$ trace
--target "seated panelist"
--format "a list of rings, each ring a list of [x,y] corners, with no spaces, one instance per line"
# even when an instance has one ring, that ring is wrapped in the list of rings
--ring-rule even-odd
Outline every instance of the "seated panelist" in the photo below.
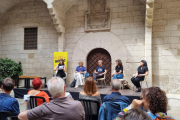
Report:
[[[83,65],[83,63],[81,60],[79,63],[79,66],[77,66],[75,76],[76,74],[77,79],[75,88],[77,88],[79,84],[82,85],[83,85],[82,79],[84,74],[88,71],[86,69]]]
[[[58,71],[56,75],[58,77],[62,77],[60,78],[66,77],[65,70],[66,72],[66,64],[65,66],[64,61],[65,60],[61,59],[60,58],[59,63],[54,69],[54,71],[55,71],[59,70]]]
[[[97,83],[97,80],[95,79],[102,78],[105,76],[103,75],[107,73],[107,71],[106,67],[102,64],[104,62],[102,60],[98,60],[98,67],[97,65],[96,69],[93,74],[93,78]]]
[[[134,77],[131,78],[132,83],[136,86],[137,89],[136,92],[140,92],[141,90],[140,81],[142,81],[146,78],[144,77],[148,75],[148,71],[147,62],[145,60],[141,60],[140,65],[137,70],[137,71]]]
[[[114,74],[112,74],[113,79],[123,79],[124,75],[123,74],[123,68],[122,61],[120,59],[116,60],[117,67],[116,65],[115,69]]]

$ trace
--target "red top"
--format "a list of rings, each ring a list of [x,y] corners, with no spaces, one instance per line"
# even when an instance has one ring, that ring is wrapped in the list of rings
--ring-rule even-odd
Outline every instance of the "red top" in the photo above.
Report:
[[[46,102],[49,103],[50,101],[49,102],[49,97],[47,93],[43,91],[39,91],[41,92],[34,96],[44,97]],[[43,100],[41,99],[37,99],[37,106],[41,105],[43,102]],[[29,90],[28,93],[29,96],[29,92],[33,90]]]

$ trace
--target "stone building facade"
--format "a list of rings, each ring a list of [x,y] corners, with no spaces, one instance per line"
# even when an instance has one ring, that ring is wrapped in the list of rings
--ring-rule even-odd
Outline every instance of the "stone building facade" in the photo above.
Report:
[[[68,51],[67,79],[67,83],[71,83],[78,61],[83,61],[86,67],[87,65],[87,56],[94,48],[103,48],[108,51],[111,56],[111,72],[114,72],[115,62],[116,59],[122,59],[125,73],[125,78],[130,84],[132,86],[130,79],[139,65],[139,61],[143,59],[147,60],[149,65],[150,73],[148,77],[148,82],[149,86],[158,86],[165,90],[167,93],[178,94],[180,89],[180,71],[178,66],[180,66],[179,58],[180,52],[179,48],[180,40],[180,11],[179,7],[180,1],[178,0],[130,0],[106,0],[106,6],[110,13],[110,30],[90,31],[85,31],[85,15],[88,10],[89,5],[88,0],[22,0],[15,0],[12,2],[9,0],[4,1],[0,0],[1,17],[0,18],[0,57],[3,58],[8,57],[15,61],[22,61],[24,75],[42,76],[44,74],[49,79],[53,73],[53,52],[62,51]],[[24,50],[24,27],[38,27],[38,50]],[[151,16],[152,20],[150,25],[147,25],[149,16]],[[152,4],[149,9],[146,7],[150,4]]]

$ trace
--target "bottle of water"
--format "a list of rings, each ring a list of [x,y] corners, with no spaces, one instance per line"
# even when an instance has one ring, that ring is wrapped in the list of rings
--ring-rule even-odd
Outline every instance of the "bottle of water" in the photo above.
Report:
[[[43,79],[44,77],[44,73],[42,77]]]

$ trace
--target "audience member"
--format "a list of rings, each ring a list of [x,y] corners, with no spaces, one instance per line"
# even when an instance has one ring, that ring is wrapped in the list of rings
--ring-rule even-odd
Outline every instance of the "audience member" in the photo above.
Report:
[[[141,88],[140,81],[142,81],[146,78],[144,77],[148,75],[148,71],[147,62],[145,60],[141,60],[140,65],[138,68],[136,73],[134,77],[131,78],[132,83],[135,85],[137,89],[136,92],[141,92]]]
[[[123,79],[124,75],[123,74],[123,68],[122,61],[119,59],[117,60],[116,61],[117,66],[115,68],[114,74],[112,74],[112,76],[113,78],[111,79]]]
[[[74,101],[69,97],[65,97],[65,93],[66,87],[64,82],[62,78],[56,77],[54,77],[48,81],[48,90],[51,95],[52,95],[53,99],[53,100],[50,101],[50,103],[44,103],[41,105],[31,110],[27,111],[21,112],[18,117],[21,120],[34,120],[38,119],[45,120],[85,120],[85,118],[84,109],[82,105],[79,101]]]
[[[49,103],[49,97],[47,93],[43,91],[40,91],[42,87],[43,84],[42,83],[41,79],[37,78],[35,78],[35,80],[34,78],[32,82],[33,88],[33,90],[29,90],[28,93],[28,95],[37,96],[46,98],[45,99],[45,101]],[[43,103],[42,99],[37,99],[37,106],[41,105]]]
[[[120,89],[120,85],[121,83],[119,82],[122,82],[116,79],[115,79],[111,81],[111,89],[112,93],[108,95],[107,95],[103,98],[103,102],[109,101],[113,99],[114,99],[113,102],[123,102],[128,104],[129,106],[130,102],[129,98],[128,98],[125,96],[121,95],[120,91],[119,93]]]
[[[111,89],[112,93],[111,94],[104,97],[103,102],[103,103],[100,108],[99,113],[98,120],[112,120],[116,117],[119,112],[120,112],[130,104],[130,100],[126,97],[120,94],[122,93],[119,93],[120,87],[120,81],[116,79],[115,79],[111,81]]]
[[[120,118],[114,119],[115,120],[151,120],[150,116],[145,112],[142,110],[138,108],[139,109],[132,109],[128,111]]]
[[[82,82],[83,76],[87,71],[85,67],[83,66],[83,62],[79,62],[79,66],[77,66],[75,76],[76,74],[77,80],[76,79],[76,84],[75,88],[77,88],[79,84],[83,85],[83,80]]]
[[[94,70],[93,77],[96,82],[98,81],[95,79],[101,78],[105,77],[104,76],[107,72],[107,71],[106,67],[102,64],[104,62],[102,60],[98,60],[98,67],[97,65],[95,72]]]
[[[2,93],[0,93],[0,111],[12,112],[13,113],[16,115],[18,115],[20,111],[19,108],[19,104],[17,100],[17,99],[14,98],[10,96],[11,91],[14,89],[14,82],[11,78],[8,78],[4,79],[1,86],[2,90]],[[3,118],[1,119],[5,120],[7,116],[2,116]]]
[[[151,88],[147,88],[143,90],[142,96],[142,100],[135,100],[137,99],[133,100],[133,101],[130,106],[124,109],[123,112],[119,113],[117,117],[119,118],[122,117],[124,111],[125,114],[128,110],[129,110],[133,108],[141,108],[143,105],[143,107],[146,111],[147,110],[151,111],[146,113],[151,117],[152,120],[164,120],[162,119],[175,120],[169,116],[167,116],[167,104],[168,104],[167,100],[166,93],[163,91],[158,87],[149,87]]]
[[[101,105],[101,97],[99,92],[97,92],[97,88],[94,80],[92,77],[88,77],[86,80],[84,87],[84,91],[82,92],[80,92],[79,99],[84,99],[98,101]],[[96,109],[97,111],[97,106],[94,104],[92,104],[92,114],[96,114],[97,113]]]

